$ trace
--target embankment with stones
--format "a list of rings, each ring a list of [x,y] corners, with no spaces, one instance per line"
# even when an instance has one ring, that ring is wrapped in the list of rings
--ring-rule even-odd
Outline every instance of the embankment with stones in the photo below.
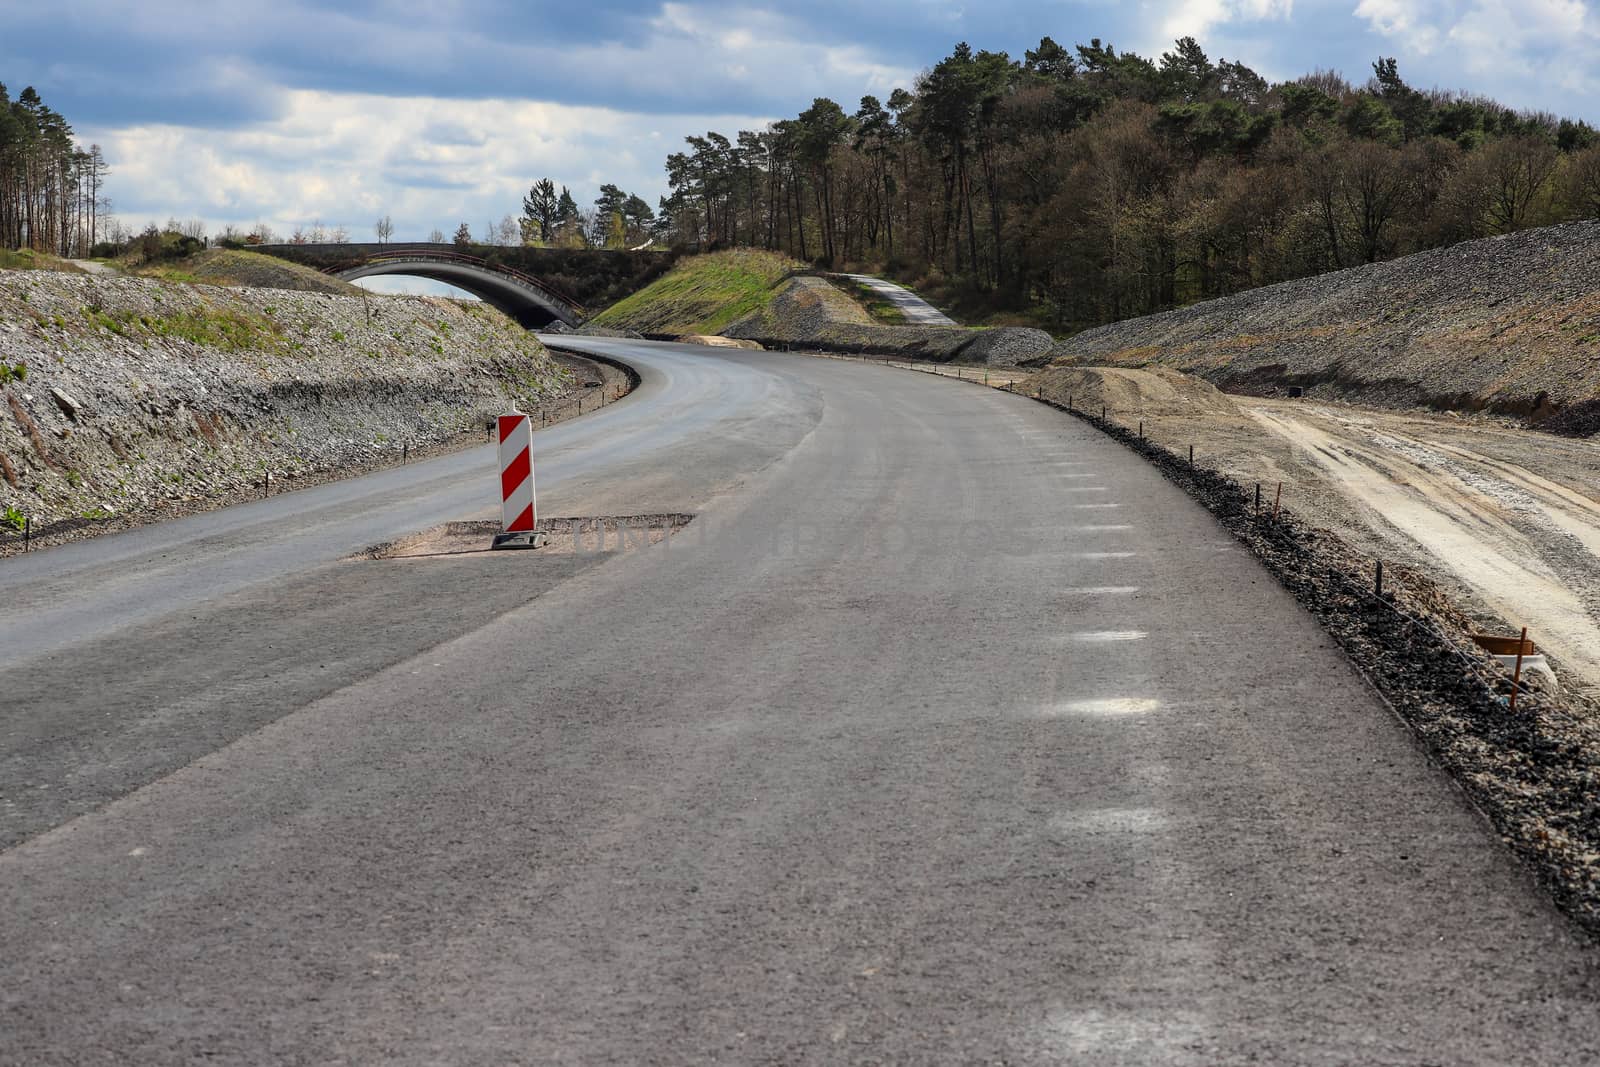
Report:
[[[1030,328],[1006,327],[978,330],[958,326],[892,325],[875,322],[857,302],[824,278],[797,274],[775,287],[770,304],[723,329],[724,336],[755,341],[769,348],[791,348],[840,353],[883,355],[897,358],[940,362],[960,361],[1010,367],[1049,356],[1054,342],[1048,333]]]
[[[26,514],[37,526],[177,510],[260,486],[269,474],[280,482],[434,447],[476,428],[511,402],[530,404],[569,385],[570,373],[554,362],[539,342],[493,308],[442,299],[364,296],[175,284],[148,279],[39,272],[0,272],[0,511],[4,531]]]
[[[1520,416],[1555,430],[1592,434],[1600,422],[1600,221],[1589,221],[1482,240],[1271,287],[1086,331],[1056,345],[1052,358],[1059,363],[1165,366],[1196,374],[1229,391],[1267,395],[1301,387],[1307,394],[1393,407],[1419,406]]]

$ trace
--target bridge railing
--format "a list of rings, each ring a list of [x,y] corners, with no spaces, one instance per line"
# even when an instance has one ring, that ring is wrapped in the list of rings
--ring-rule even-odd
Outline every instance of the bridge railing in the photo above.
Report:
[[[438,250],[399,249],[392,251],[379,252],[363,258],[366,263],[422,260],[458,263],[505,276],[569,307],[580,317],[586,317],[586,311],[577,300],[557,287],[515,268],[460,253]],[[331,268],[330,272],[336,273],[339,268]]]

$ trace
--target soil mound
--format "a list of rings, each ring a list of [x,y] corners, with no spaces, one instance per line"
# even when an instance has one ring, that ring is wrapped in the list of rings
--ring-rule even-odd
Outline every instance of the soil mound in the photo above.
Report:
[[[1235,403],[1210,383],[1193,376],[1164,368],[1135,369],[1088,366],[1048,368],[1018,386],[1018,391],[1040,390],[1045,397],[1064,404],[1069,402],[1083,410],[1096,411],[1103,406],[1109,415],[1131,415],[1148,417],[1210,415],[1235,416],[1240,413]]]

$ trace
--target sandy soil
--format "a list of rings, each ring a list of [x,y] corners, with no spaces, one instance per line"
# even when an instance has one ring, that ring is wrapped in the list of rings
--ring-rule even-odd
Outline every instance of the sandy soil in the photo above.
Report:
[[[1496,418],[1390,412],[1323,402],[1235,397],[1238,413],[1145,419],[1146,435],[1176,451],[1195,445],[1197,462],[1215,467],[1246,483],[1261,482],[1269,500],[1282,482],[1284,507],[1337,532],[1359,550],[1430,573],[1488,631],[1514,634],[1522,625],[1552,661],[1566,686],[1600,697],[1600,493],[1600,443],[1553,437]]]

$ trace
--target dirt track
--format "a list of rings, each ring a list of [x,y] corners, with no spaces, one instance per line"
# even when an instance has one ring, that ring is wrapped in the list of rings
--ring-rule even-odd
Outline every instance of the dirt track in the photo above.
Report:
[[[1145,419],[1146,434],[1174,449],[1196,446],[1197,460],[1249,483],[1261,481],[1270,497],[1281,480],[1284,504],[1310,520],[1335,530],[1360,550],[1431,573],[1486,628],[1510,633],[1522,625],[1555,663],[1565,686],[1600,698],[1600,495],[1600,444],[1529,431],[1502,419],[1386,412],[1318,401],[1239,398],[1237,413]]]

